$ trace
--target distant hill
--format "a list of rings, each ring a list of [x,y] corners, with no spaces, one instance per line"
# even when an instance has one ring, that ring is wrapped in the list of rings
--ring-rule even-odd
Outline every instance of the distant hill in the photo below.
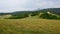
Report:
[[[54,14],[60,15],[60,8],[50,8],[46,9],[42,9],[34,11],[18,11],[10,13],[0,13],[0,15],[5,15],[9,14],[13,15],[24,14],[33,14],[34,12],[34,14],[42,12],[48,12],[48,11]]]
[[[52,13],[60,15],[60,8],[47,8],[49,9],[43,9],[38,11],[41,12],[39,11],[43,12],[48,12],[48,11]]]
[[[25,18],[30,16],[38,16],[39,17],[40,16],[41,18],[46,18],[46,19],[60,19],[60,8],[48,8],[48,9],[36,10],[36,11],[16,11],[16,12],[12,12],[12,13],[0,13],[0,15],[11,15],[11,17],[9,17],[8,19],[21,19],[21,18]],[[40,13],[43,13],[43,14],[40,14]],[[49,13],[51,13],[49,14]],[[47,13],[48,12],[48,13]],[[40,15],[41,15],[41,16]]]
[[[0,13],[0,16],[4,15],[8,15],[12,13]]]
[[[49,9],[45,9],[33,11],[18,11],[11,13],[14,14],[24,14],[27,13],[25,14],[37,13],[44,12],[48,12],[48,11],[52,13],[60,15],[60,8],[47,8]]]

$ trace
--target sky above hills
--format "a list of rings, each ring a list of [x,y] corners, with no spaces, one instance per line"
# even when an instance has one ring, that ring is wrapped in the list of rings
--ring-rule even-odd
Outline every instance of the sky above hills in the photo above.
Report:
[[[11,12],[16,11],[29,10],[35,10],[39,8],[41,9],[50,8],[60,8],[60,0],[0,0],[0,12]]]

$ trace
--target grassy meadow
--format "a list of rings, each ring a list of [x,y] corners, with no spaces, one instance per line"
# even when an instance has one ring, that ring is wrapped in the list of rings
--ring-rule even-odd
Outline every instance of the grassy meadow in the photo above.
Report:
[[[38,18],[37,16],[29,17],[21,19],[4,19],[4,16],[1,17],[0,15],[0,34],[60,34],[60,20],[56,20],[44,19]],[[5,15],[5,17],[6,17],[6,16]]]

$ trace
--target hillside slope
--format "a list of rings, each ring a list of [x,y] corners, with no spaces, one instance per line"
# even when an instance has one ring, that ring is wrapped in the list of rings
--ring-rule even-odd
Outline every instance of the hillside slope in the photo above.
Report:
[[[33,16],[35,17],[30,17],[22,19],[4,19],[0,18],[0,34],[60,34],[60,20],[51,20],[45,19],[37,18],[37,16]]]

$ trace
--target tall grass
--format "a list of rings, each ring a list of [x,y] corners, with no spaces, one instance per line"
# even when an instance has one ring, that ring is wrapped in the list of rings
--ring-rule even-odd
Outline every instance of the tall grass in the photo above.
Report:
[[[0,34],[60,34],[60,20],[54,20],[42,19],[38,18],[35,16],[36,17],[31,17],[23,19],[4,19],[0,18]]]

